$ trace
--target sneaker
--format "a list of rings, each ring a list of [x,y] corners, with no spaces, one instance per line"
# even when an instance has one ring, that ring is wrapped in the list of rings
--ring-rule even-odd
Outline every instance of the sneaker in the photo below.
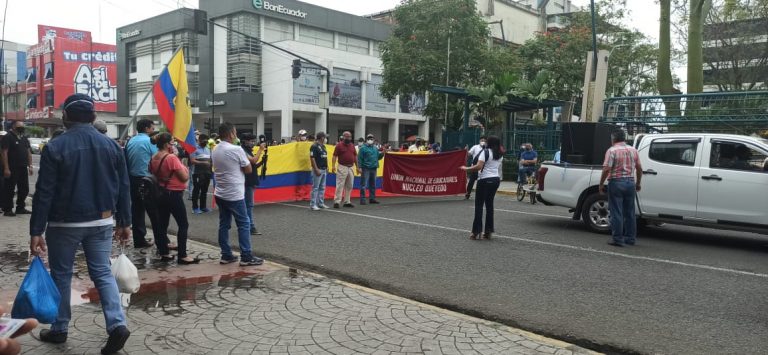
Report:
[[[235,257],[233,256],[230,258],[226,258],[222,257],[220,260],[220,264],[223,265],[230,264],[238,261],[239,260]]]
[[[320,205],[319,208],[323,209],[327,209],[330,207],[324,204],[322,205]]]
[[[374,199],[372,199],[368,202],[371,204],[380,204],[380,202]]]
[[[624,244],[612,241],[610,241],[606,244],[611,245],[617,247],[624,247]]]
[[[348,208],[354,208],[355,206],[353,204],[349,203],[345,203],[343,206],[343,207]]]
[[[195,209],[193,209],[193,214],[201,214],[203,213],[201,209],[197,208]]]
[[[316,206],[311,206],[311,210],[313,211],[317,211],[321,210],[321,208]]]
[[[212,211],[211,209],[207,208],[203,208],[201,209],[202,213],[207,213]]]
[[[365,205],[368,203],[364,200],[361,200],[360,203],[360,205]],[[347,207],[346,204],[345,207]]]
[[[239,264],[241,266],[258,266],[263,264],[264,260],[258,257],[253,257],[249,260],[241,260]]]
[[[17,214],[12,211],[5,211],[4,214],[4,216],[8,217],[12,217],[17,216],[15,215]]]
[[[121,325],[116,328],[110,332],[106,345],[101,349],[101,354],[104,355],[117,353],[119,351],[123,348],[131,333],[126,326]]]
[[[337,209],[340,208],[340,204],[338,203],[334,203],[333,208]]]
[[[33,212],[23,208],[21,209],[16,208],[15,214],[19,215],[30,214]]]
[[[44,329],[40,331],[40,340],[47,343],[60,344],[66,342],[68,334],[65,332],[54,332],[49,329]]]
[[[262,235],[262,233],[260,233],[257,229],[253,228],[250,231],[250,235],[255,236]]]

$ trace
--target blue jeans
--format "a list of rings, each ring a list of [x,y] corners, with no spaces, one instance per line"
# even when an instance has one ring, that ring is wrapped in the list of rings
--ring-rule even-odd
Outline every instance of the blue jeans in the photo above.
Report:
[[[248,261],[252,260],[250,234],[250,222],[247,215],[245,200],[233,201],[227,201],[217,198],[216,202],[219,208],[219,243],[222,255],[222,259],[231,259],[234,257],[229,243],[229,231],[231,227],[232,218],[234,217],[237,228],[240,251],[241,251],[241,261]]]
[[[252,210],[254,206],[254,191],[255,187],[245,185],[245,195],[244,197],[247,214],[250,225],[250,230],[255,230],[256,226],[255,222],[253,218],[253,212]]]
[[[365,192],[367,188],[369,192],[369,196],[370,200],[375,200],[377,169],[369,169],[363,168],[360,183],[360,197],[361,201],[365,201]]]
[[[527,178],[531,176],[535,173],[536,169],[535,166],[520,166],[518,176],[518,182],[521,183],[527,183]]]
[[[315,175],[312,171],[312,179],[313,185],[311,194],[310,199],[310,207],[320,207],[324,205],[324,200],[326,185],[327,174],[327,170],[322,169],[324,170],[320,170],[320,176]]]
[[[608,184],[608,192],[610,215],[610,220],[613,242],[621,244],[634,244],[636,240],[636,228],[635,205],[636,188],[634,178],[624,178],[620,179],[611,179]]]
[[[90,277],[98,291],[108,333],[120,326],[126,326],[126,318],[121,306],[119,290],[110,269],[110,257],[112,249],[113,226],[103,226],[101,227],[73,228],[49,227],[46,234],[51,275],[61,295],[58,314],[56,320],[52,325],[52,331],[58,333],[67,332],[71,316],[70,300],[71,296],[71,284],[75,255],[79,245],[81,244],[84,252]]]

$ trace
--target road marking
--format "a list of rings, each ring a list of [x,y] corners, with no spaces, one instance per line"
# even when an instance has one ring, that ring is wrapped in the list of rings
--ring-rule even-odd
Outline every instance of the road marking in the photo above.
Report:
[[[545,217],[549,217],[565,219],[571,219],[573,218],[568,216],[556,215],[539,213],[529,212],[514,210],[498,209],[494,208],[494,211],[499,211],[504,212],[521,214],[539,216]]]
[[[700,264],[690,263],[665,259],[633,255],[565,244],[551,242],[525,238],[500,235],[494,235],[494,238],[498,238],[533,244],[543,245],[572,250],[589,252],[597,254],[613,256],[636,260],[648,261],[665,264],[674,265],[705,270],[722,272],[746,276],[750,276],[768,279],[768,274],[759,273]],[[327,212],[343,214],[411,225],[465,233],[471,233],[470,230],[410,221],[351,212],[332,210],[324,210]],[[307,207],[285,203],[276,203],[288,207],[307,209]]]

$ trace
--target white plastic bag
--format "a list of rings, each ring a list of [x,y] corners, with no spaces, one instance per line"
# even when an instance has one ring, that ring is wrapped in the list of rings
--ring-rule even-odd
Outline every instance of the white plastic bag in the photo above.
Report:
[[[140,281],[137,268],[124,253],[121,253],[117,259],[112,263],[111,268],[112,275],[115,277],[118,288],[121,293],[135,293],[139,291],[140,285]]]

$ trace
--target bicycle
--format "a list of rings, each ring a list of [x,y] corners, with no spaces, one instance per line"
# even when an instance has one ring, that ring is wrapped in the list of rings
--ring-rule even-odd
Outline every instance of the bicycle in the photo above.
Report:
[[[523,201],[528,194],[530,201],[531,205],[536,203],[536,196],[538,185],[536,179],[535,173],[526,177],[526,183],[519,182],[517,188],[517,192],[516,196],[518,201]]]

